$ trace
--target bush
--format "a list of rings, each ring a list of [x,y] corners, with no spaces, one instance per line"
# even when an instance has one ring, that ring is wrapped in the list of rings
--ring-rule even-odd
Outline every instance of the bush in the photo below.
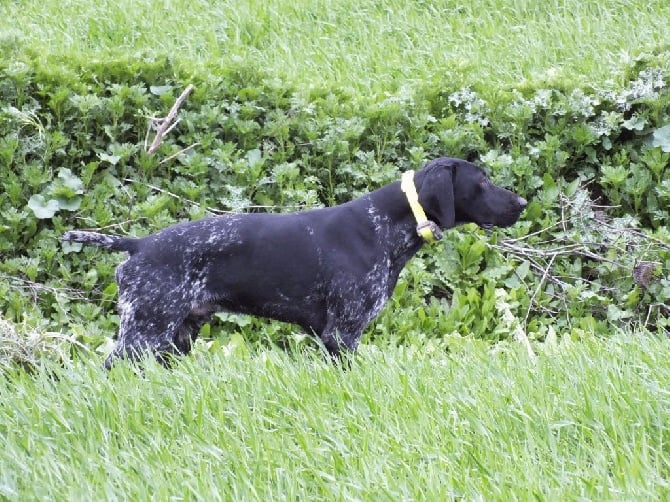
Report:
[[[59,243],[59,236],[69,228],[102,228],[110,232],[145,235],[178,221],[223,211],[284,211],[340,203],[398,178],[400,172],[442,155],[468,158],[488,167],[494,180],[523,194],[530,203],[520,224],[490,236],[471,226],[452,232],[405,272],[390,306],[370,332],[400,339],[415,337],[440,337],[456,331],[496,341],[522,333],[532,339],[609,333],[613,327],[642,326],[668,334],[670,330],[670,229],[670,135],[669,52],[640,59],[631,68],[627,86],[616,89],[541,87],[504,90],[451,89],[431,83],[423,89],[403,90],[393,96],[363,98],[335,89],[296,90],[272,80],[258,70],[240,64],[212,70],[212,76],[192,75],[168,60],[113,61],[74,68],[35,61],[0,64],[0,162],[9,168],[0,171],[0,253],[0,307],[8,320],[50,330],[74,332],[79,339],[97,348],[116,326],[114,269],[121,256]],[[153,156],[144,149],[148,117],[166,113],[187,82],[197,87],[181,108],[179,124]],[[278,339],[292,333],[291,327],[221,315],[211,332],[235,330],[252,339]]]

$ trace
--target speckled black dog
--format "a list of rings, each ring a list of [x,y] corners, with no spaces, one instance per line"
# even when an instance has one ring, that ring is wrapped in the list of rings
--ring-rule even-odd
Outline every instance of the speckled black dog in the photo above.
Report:
[[[515,223],[526,204],[525,200],[508,190],[493,185],[480,167],[458,159],[440,158],[429,163],[421,170],[404,178],[404,183],[394,182],[348,203],[333,207],[286,214],[243,214],[214,217],[175,225],[147,237],[135,239],[80,231],[67,232],[62,239],[128,252],[130,257],[117,268],[116,277],[119,287],[118,306],[121,322],[117,346],[105,363],[108,368],[116,357],[136,357],[149,350],[163,362],[165,354],[187,354],[201,327],[216,310],[261,316],[298,324],[309,333],[317,335],[334,358],[343,350],[354,351],[366,326],[376,317],[391,295],[402,268],[426,241],[439,236],[440,231],[471,221],[485,228],[493,226],[509,226]]]

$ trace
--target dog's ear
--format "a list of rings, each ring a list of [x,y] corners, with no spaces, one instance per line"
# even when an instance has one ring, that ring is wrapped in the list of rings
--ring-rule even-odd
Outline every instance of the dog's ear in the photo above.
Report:
[[[454,197],[452,169],[451,165],[442,163],[431,166],[427,166],[425,175],[418,190],[419,201],[427,214],[429,219],[436,222],[441,228],[446,229],[451,228],[455,226],[455,201]]]

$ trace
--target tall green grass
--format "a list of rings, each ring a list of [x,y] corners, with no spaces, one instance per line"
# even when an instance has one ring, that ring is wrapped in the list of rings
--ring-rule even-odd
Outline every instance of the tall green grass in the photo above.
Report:
[[[457,81],[464,85],[507,85],[529,80],[558,78],[589,84],[617,77],[616,73],[630,57],[670,42],[670,3],[664,0],[604,0],[600,2],[575,0],[475,0],[471,2],[376,0],[251,0],[247,1],[165,0],[161,1],[137,0],[47,0],[43,2],[17,0],[0,3],[0,16],[6,23],[0,30],[0,49],[16,57],[27,52],[39,57],[72,62],[132,55],[139,57],[166,55],[203,69],[240,61],[259,66],[273,76],[306,85],[335,85],[364,90],[389,90],[418,81]]]
[[[96,363],[78,362],[64,368],[41,369],[34,375],[5,373],[0,380],[0,496],[12,500],[145,500],[192,499],[215,500],[468,500],[659,500],[670,496],[670,391],[670,348],[665,340],[621,335],[606,341],[590,340],[575,345],[568,343],[542,354],[534,364],[518,346],[489,346],[461,341],[447,352],[437,346],[386,348],[364,347],[347,372],[311,354],[290,355],[281,351],[199,353],[183,360],[170,372],[149,363],[141,375],[124,365],[107,374]]]

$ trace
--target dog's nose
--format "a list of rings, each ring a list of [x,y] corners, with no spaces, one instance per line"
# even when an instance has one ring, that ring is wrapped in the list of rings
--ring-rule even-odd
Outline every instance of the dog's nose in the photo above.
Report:
[[[522,197],[518,197],[517,202],[521,208],[524,208],[528,205],[527,200]]]

